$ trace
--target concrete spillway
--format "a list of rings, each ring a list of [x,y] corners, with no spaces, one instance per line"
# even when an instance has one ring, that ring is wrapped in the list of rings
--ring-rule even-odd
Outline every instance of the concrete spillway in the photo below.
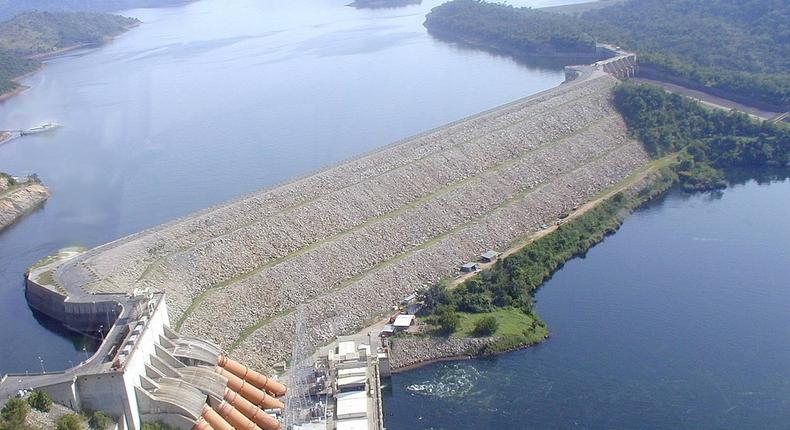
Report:
[[[172,319],[182,321],[181,332],[206,338],[234,352],[255,367],[265,368],[285,359],[291,351],[296,306],[306,304],[308,342],[315,346],[362,325],[414,290],[450,274],[458,265],[489,249],[502,249],[514,240],[530,234],[623,178],[649,160],[641,146],[627,137],[625,125],[611,104],[611,89],[618,81],[599,69],[556,88],[397,143],[321,171],[96,248],[60,266],[53,274],[59,289],[82,294],[126,293],[145,286],[166,293]]]

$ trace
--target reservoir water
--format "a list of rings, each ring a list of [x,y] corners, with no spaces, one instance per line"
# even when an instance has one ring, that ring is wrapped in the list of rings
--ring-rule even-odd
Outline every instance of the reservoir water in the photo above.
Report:
[[[786,222],[790,206],[790,179],[758,183],[750,180],[721,192],[690,195],[674,192],[630,216],[619,231],[581,257],[570,261],[537,292],[537,310],[551,329],[551,338],[542,345],[492,358],[436,364],[394,376],[384,403],[388,430],[447,429],[721,429],[788,429],[790,418],[790,223]]]
[[[49,61],[45,69],[22,82],[32,89],[0,105],[0,128],[25,128],[52,121],[64,125],[55,132],[27,137],[0,146],[0,170],[19,175],[37,173],[52,192],[46,205],[0,236],[0,373],[61,369],[84,359],[94,346],[91,341],[70,335],[33,315],[23,299],[23,273],[31,263],[66,246],[95,246],[339,161],[408,136],[554,86],[564,80],[562,71],[517,63],[511,59],[458,48],[430,37],[422,26],[425,14],[442,0],[423,1],[422,5],[388,10],[357,10],[343,6],[350,0],[202,0],[177,8],[132,10],[123,13],[141,19],[143,24],[101,48],[77,52]],[[561,0],[515,2],[535,6],[558,4]]]
[[[22,273],[36,260],[64,246],[94,246],[330,164],[439,125],[557,85],[563,80],[562,71],[517,63],[511,59],[463,49],[432,39],[421,25],[425,13],[443,0],[432,0],[401,9],[360,11],[343,6],[350,0],[203,0],[175,8],[126,11],[144,24],[102,48],[78,52],[50,61],[44,70],[23,81],[32,89],[0,105],[0,127],[21,128],[52,121],[65,126],[53,133],[28,137],[0,146],[0,170],[19,174],[38,173],[53,193],[46,205],[0,236],[0,373],[60,369],[82,360],[94,344],[32,314],[24,301]],[[618,233],[562,269],[538,293],[538,309],[552,330],[552,338],[541,346],[488,359],[433,365],[394,377],[384,405],[389,429],[556,428],[786,428],[790,418],[790,244],[790,180],[767,183],[747,182],[717,194],[672,194],[633,214]],[[510,3],[539,6],[568,2],[535,0]]]

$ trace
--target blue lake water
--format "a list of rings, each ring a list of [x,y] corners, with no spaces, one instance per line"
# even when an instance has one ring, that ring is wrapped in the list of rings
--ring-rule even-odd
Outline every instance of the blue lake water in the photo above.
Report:
[[[62,368],[84,359],[83,345],[88,353],[94,346],[35,318],[23,299],[23,273],[31,263],[63,247],[98,245],[226,200],[297,176],[420,132],[554,86],[564,80],[562,71],[517,63],[511,59],[463,49],[433,39],[422,26],[425,14],[442,0],[424,1],[422,5],[390,10],[357,10],[344,6],[350,0],[201,0],[182,7],[125,11],[144,23],[99,49],[76,52],[49,62],[44,70],[23,81],[33,88],[0,105],[0,128],[28,127],[51,121],[64,125],[54,133],[31,136],[0,145],[0,170],[19,175],[37,173],[52,191],[47,205],[0,235],[0,346],[0,373],[40,370],[39,355],[47,371]],[[516,2],[536,6],[564,3],[556,0]]]
[[[631,215],[619,231],[581,257],[570,261],[537,292],[537,310],[551,329],[551,338],[540,346],[491,358],[430,365],[394,377],[384,404],[388,430],[447,429],[711,429],[790,429],[790,222],[790,179],[771,183],[750,181],[720,192],[690,195],[674,192]]]
[[[511,59],[463,49],[432,39],[421,25],[425,13],[442,0],[400,9],[360,11],[343,6],[349,0],[202,0],[183,7],[127,11],[145,23],[102,48],[78,52],[51,61],[43,71],[23,81],[33,89],[0,105],[0,127],[17,128],[54,120],[65,126],[54,133],[29,137],[0,146],[0,170],[20,174],[38,173],[53,193],[46,205],[0,236],[0,372],[33,370],[55,370],[81,360],[95,345],[35,317],[24,302],[22,273],[29,264],[60,248],[73,245],[94,246],[330,164],[439,125],[557,85],[563,78],[562,71],[517,63]],[[538,293],[538,309],[552,330],[552,339],[540,346],[494,358],[428,366],[393,378],[385,406],[389,429],[558,428],[788,428],[790,421],[790,237],[790,181],[738,185],[719,194],[671,195],[634,214],[617,234],[562,269]],[[538,6],[566,3],[562,1],[521,1],[512,3]]]

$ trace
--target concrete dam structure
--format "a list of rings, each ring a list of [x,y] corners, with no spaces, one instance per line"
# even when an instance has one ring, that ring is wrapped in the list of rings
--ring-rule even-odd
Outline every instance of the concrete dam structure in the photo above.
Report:
[[[268,371],[291,356],[298,316],[303,314],[306,340],[314,349],[365,325],[410,293],[453,273],[459,265],[490,249],[502,249],[531,234],[620,181],[650,161],[641,145],[628,137],[625,124],[611,102],[611,90],[619,81],[600,67],[580,66],[577,78],[555,88],[396,143],[326,169],[116,241],[47,267],[46,275],[28,279],[28,289],[46,288],[82,302],[110,297],[118,301],[131,291],[149,288],[165,294],[172,319],[183,334],[210,341],[258,369]],[[32,307],[58,318],[51,302],[45,302],[29,291]],[[115,315],[106,309],[99,310],[92,327]]]
[[[11,395],[34,389],[48,393],[54,401],[77,411],[102,411],[117,421],[119,430],[139,430],[143,423],[161,422],[176,430],[278,430],[282,428],[280,419],[285,404],[277,398],[286,395],[285,386],[227,357],[217,346],[203,340],[181,335],[170,328],[166,303],[162,294],[136,292],[122,305],[118,303],[120,315],[106,335],[99,350],[77,366],[62,372],[5,375],[0,381],[0,406]]]

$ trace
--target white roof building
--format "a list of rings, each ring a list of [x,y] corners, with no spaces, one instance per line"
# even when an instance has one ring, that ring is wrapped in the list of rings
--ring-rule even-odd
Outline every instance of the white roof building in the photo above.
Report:
[[[368,430],[369,428],[368,419],[350,419],[348,420],[340,420],[336,422],[336,430]]]
[[[351,391],[353,392],[339,393],[337,395],[336,415],[338,420],[341,420],[355,418],[363,418],[367,424],[368,400],[367,393],[364,391]]]
[[[393,324],[394,328],[405,328],[409,327],[413,323],[415,316],[413,315],[398,315],[395,320]]]

